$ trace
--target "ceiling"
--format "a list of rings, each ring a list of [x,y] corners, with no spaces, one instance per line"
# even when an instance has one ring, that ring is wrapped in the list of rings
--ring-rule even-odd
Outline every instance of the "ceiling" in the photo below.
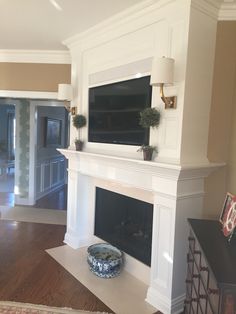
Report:
[[[62,43],[62,41],[89,28],[113,15],[126,9],[131,6],[143,1],[144,0],[0,0],[0,49],[47,50],[66,50],[66,48]],[[220,4],[229,5],[236,4],[236,0],[206,0],[211,3],[219,5]]]
[[[87,29],[109,17],[143,0],[0,0],[0,49],[48,50],[63,50],[67,48],[62,45],[62,41],[74,35]]]

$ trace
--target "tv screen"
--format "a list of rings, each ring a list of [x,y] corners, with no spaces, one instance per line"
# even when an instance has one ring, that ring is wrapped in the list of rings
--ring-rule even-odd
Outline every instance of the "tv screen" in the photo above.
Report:
[[[124,81],[106,85],[95,87],[89,89],[89,131],[88,138],[89,142],[108,143],[130,145],[140,145],[149,143],[149,129],[142,128],[139,124],[140,117],[139,113],[144,109],[151,106],[151,99],[152,89],[150,85],[150,76]]]

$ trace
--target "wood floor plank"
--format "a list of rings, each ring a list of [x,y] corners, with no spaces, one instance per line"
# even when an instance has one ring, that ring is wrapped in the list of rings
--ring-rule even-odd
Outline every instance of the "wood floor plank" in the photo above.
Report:
[[[62,245],[65,232],[65,226],[22,222],[6,221],[0,220],[0,300],[14,301],[63,307],[71,307],[76,309],[114,313],[103,303],[61,266],[44,251],[47,249]]]

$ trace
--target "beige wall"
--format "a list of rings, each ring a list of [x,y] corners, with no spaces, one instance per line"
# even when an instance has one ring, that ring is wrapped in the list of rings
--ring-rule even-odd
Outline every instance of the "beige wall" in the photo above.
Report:
[[[234,88],[233,107],[232,117],[231,124],[232,125],[231,130],[229,146],[228,170],[227,173],[227,190],[236,195],[236,65],[235,67],[236,61],[236,51],[235,54],[235,62],[234,66],[235,72]],[[236,41],[236,31],[235,32],[235,43]],[[236,30],[236,26],[235,29]]]
[[[0,63],[0,90],[14,90],[33,91],[37,91],[56,92],[58,83],[70,83],[71,75],[71,66],[67,64],[46,64],[24,63]]]
[[[235,162],[236,158],[236,103],[235,99],[236,83],[236,21],[226,21],[222,22],[218,22],[215,60],[214,75],[212,95],[212,99],[208,145],[208,157],[211,162],[226,162],[228,167],[212,174],[206,181],[205,216],[217,218],[221,210],[226,191],[236,193],[236,166]]]

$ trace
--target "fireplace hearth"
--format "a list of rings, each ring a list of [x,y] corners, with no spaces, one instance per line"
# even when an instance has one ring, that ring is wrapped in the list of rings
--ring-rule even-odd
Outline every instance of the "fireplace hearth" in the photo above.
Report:
[[[152,232],[153,210],[153,205],[149,203],[120,194],[97,187],[96,192],[95,219],[95,227],[94,234],[100,238],[119,248],[121,250],[149,266],[151,265]]]

